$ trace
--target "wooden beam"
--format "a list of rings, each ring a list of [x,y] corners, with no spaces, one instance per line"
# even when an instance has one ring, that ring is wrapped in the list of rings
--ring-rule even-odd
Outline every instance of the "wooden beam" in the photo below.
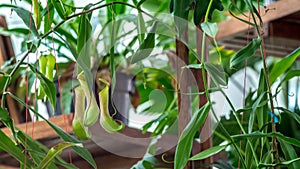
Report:
[[[2,169],[19,169],[21,167],[15,167],[4,165],[1,164],[0,167]]]
[[[300,11],[300,1],[298,0],[282,0],[273,3],[267,6],[266,9],[270,9],[266,13],[263,9],[261,16],[264,23],[270,22],[292,14],[296,12]],[[221,39],[235,34],[239,32],[244,31],[248,29],[248,24],[245,23],[233,17],[230,18],[232,19],[219,23],[218,28],[219,26],[219,30],[216,39]],[[250,16],[247,12],[244,17],[243,15],[237,16],[240,18],[245,19],[243,20],[247,20],[249,19],[245,16]]]
[[[189,64],[189,51],[186,45],[180,40],[176,38],[176,52],[177,58],[176,62],[177,78],[179,88],[178,99],[178,113],[179,111],[178,118],[178,122],[179,136],[183,130],[188,123],[190,118],[189,111],[189,97],[185,95],[181,94],[182,93],[188,93],[187,75],[187,71],[185,70],[182,71],[182,67]],[[188,42],[188,35],[186,30],[183,34],[183,38],[181,38],[187,42]]]
[[[33,133],[34,139],[51,138],[56,137],[57,135],[55,131],[44,121],[37,121],[39,122],[35,122],[33,126],[32,123],[33,122],[24,123],[16,125],[16,127],[20,130],[24,132],[26,132],[26,127],[27,129],[27,134],[30,135]],[[67,115],[56,116],[49,119],[49,121],[56,125],[57,126],[62,128],[63,129],[69,128],[68,129],[68,131],[72,131],[72,124],[73,114],[71,113]],[[2,130],[7,136],[11,137],[11,133],[9,128],[3,128]],[[65,123],[66,121],[66,125]]]
[[[11,38],[8,36],[2,36],[3,38],[3,42],[5,43],[6,53],[9,57],[14,57],[15,55],[13,48],[12,41],[11,43]],[[0,16],[0,26],[4,28],[8,28],[5,17],[4,16]],[[15,63],[15,58],[14,61]]]
[[[208,116],[203,126],[201,127],[200,132],[200,139],[202,142],[198,145],[199,147],[199,151],[195,148],[193,148],[193,150],[192,154],[194,155],[200,152],[212,147],[212,137],[211,120],[210,116]],[[206,39],[204,47],[204,49],[202,49],[202,45],[203,41],[202,42],[203,36],[203,31],[202,31],[200,26],[199,26],[196,31],[197,54],[202,57],[202,50],[204,50],[204,56],[206,62],[208,60],[209,52],[209,43],[208,39]],[[204,92],[205,88],[201,69],[193,69],[193,73],[195,78],[196,79],[199,92]],[[212,157],[208,157],[208,158],[202,160],[198,162],[200,166],[199,167],[200,169],[204,169],[206,164],[210,164],[214,161],[212,161]],[[208,101],[205,94],[201,95],[199,95],[199,108],[203,107],[207,102]],[[206,78],[206,79],[209,84],[209,78]],[[194,163],[195,166],[198,163]],[[202,136],[206,137],[205,138],[201,137]]]
[[[300,29],[300,24],[289,22],[288,22],[283,19],[284,20],[278,20],[270,23],[270,36],[277,37],[281,37],[291,39],[300,40],[300,34],[298,33]],[[300,21],[300,16],[299,19]]]
[[[176,38],[176,53],[177,57],[176,64],[178,87],[179,92],[178,95],[178,135],[180,136],[182,132],[188,123],[190,119],[190,109],[189,96],[181,94],[183,93],[187,93],[189,92],[188,85],[188,72],[186,69],[182,70],[181,68],[189,64],[189,51],[187,47],[182,41],[188,42],[188,24],[186,24],[186,28],[183,34],[182,35],[182,39],[180,39]],[[190,167],[190,163],[188,162],[184,168],[185,169],[191,168]]]

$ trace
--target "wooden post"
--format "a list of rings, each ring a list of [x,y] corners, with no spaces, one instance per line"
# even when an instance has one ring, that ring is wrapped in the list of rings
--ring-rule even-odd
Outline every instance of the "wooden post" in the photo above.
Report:
[[[204,126],[201,127],[200,138],[201,142],[205,138],[204,142],[200,143],[200,151],[202,151],[212,147],[212,138],[211,119],[209,114],[205,122]],[[205,91],[203,80],[202,71],[201,69],[193,69],[193,73],[197,82],[199,92],[201,92]],[[201,27],[197,27],[196,33],[197,53],[200,57],[202,55],[201,50],[202,52],[202,45],[203,33],[200,28]],[[212,157],[210,157],[203,160],[202,160],[198,163],[200,168],[204,168],[203,165],[212,163]],[[205,95],[203,94],[204,95],[199,95],[199,107],[201,107],[207,103],[207,99]],[[209,44],[207,40],[206,39],[205,46],[205,58],[208,59],[209,52],[208,45]],[[209,87],[209,80],[207,77],[207,84]],[[194,151],[191,153],[196,154],[200,152],[194,152]]]
[[[182,70],[181,67],[189,64],[189,51],[187,47],[180,39],[176,38],[176,56],[177,54],[176,61],[177,78],[178,82],[178,131],[179,136],[180,136],[183,130],[188,123],[190,119],[190,115],[189,113],[190,109],[189,98],[187,95],[183,95],[182,93],[187,93],[188,91],[188,81],[187,70]],[[186,29],[182,35],[182,39],[187,42],[188,40],[188,25],[186,25]],[[188,163],[185,167],[185,169],[189,168],[190,164]]]
[[[0,66],[6,61],[15,56],[13,49],[13,48],[10,37],[8,36],[6,36],[0,35]],[[22,122],[23,120],[22,116],[19,112],[18,105],[16,101],[9,96],[7,95],[6,99],[6,103],[8,107],[11,118],[13,119],[16,124],[18,124]],[[4,16],[0,16],[0,27],[7,28],[7,24]],[[11,93],[15,93],[15,88],[18,86],[12,86],[8,89]],[[12,61],[15,62],[15,61],[16,60]]]

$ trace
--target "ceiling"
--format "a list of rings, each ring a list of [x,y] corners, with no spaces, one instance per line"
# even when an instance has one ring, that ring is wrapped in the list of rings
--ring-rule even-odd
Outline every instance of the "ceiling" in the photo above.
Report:
[[[299,47],[300,47],[300,1],[296,0],[285,0],[276,2],[267,7],[265,7],[263,12],[262,17],[264,24],[264,30],[263,34],[267,56],[284,57]],[[246,45],[248,41],[252,39],[257,37],[256,30],[244,23],[234,18],[219,24],[219,35],[217,36],[219,45],[223,46],[227,49],[239,50]],[[290,8],[291,5],[297,6],[294,8]]]

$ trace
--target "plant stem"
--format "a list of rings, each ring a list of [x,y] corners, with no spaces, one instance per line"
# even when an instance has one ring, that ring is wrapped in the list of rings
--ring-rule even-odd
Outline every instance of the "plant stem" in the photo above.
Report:
[[[71,19],[80,15],[89,13],[101,8],[114,5],[119,4],[128,6],[132,8],[136,9],[141,12],[152,18],[154,17],[145,11],[141,9],[135,7],[135,6],[125,2],[112,2],[110,3],[109,3],[95,7],[96,8],[92,8],[88,10],[87,10],[77,13],[74,14],[69,16],[64,20],[59,23],[54,27],[42,36],[41,39],[43,39],[59,27],[67,21]]]
[[[3,90],[3,92],[1,100],[2,100],[1,105],[2,108],[5,109],[5,100],[6,94],[4,94],[6,91],[10,82],[11,82],[12,77],[20,66],[24,61],[26,57],[30,54],[33,48],[33,44],[27,51],[21,59],[13,69],[10,73],[8,78],[5,83]]]
[[[212,111],[212,113],[215,119],[222,129],[223,131],[230,140],[233,145],[234,148],[238,154],[240,159],[241,159],[242,163],[245,168],[245,169],[247,168],[245,160],[243,157],[243,156],[239,150],[239,148],[236,144],[233,139],[224,126],[219,120],[213,108],[211,109]]]
[[[220,88],[220,90],[222,94],[225,98],[226,100],[233,112],[233,114],[243,134],[246,134],[245,130],[242,125],[239,118],[238,119],[237,113],[233,105],[228,97],[224,91]],[[249,139],[247,139],[247,141],[249,145],[251,150],[256,163],[256,166],[258,166],[259,162],[258,163],[258,158],[255,151],[253,146]]]
[[[67,6],[74,9],[83,9],[87,6],[80,6],[76,7],[65,3],[61,1],[61,3],[65,6]],[[105,1],[106,0],[102,0],[93,4],[91,3],[87,5],[95,6]]]
[[[205,69],[205,48],[206,38],[206,34],[207,33],[203,32],[202,41],[201,59],[201,69],[202,73],[203,81],[205,92],[206,97],[209,103],[211,103],[211,99],[210,98],[208,89],[207,84],[207,77]],[[215,113],[213,108],[211,109],[214,117],[225,133],[228,136],[237,152],[238,152],[239,157],[242,159],[242,163],[245,168],[246,168],[246,164],[244,159],[238,148],[238,147],[234,142],[234,141],[231,137],[229,133],[228,133],[226,129],[223,125],[218,119],[216,113]],[[208,18],[209,12],[211,8],[213,1],[214,0],[210,0],[210,2],[207,10],[206,13],[204,21],[207,22],[208,22]],[[243,131],[245,131],[244,130],[238,119],[237,118],[238,123]],[[227,95],[226,97],[228,98]],[[231,102],[230,103],[231,105]]]
[[[262,27],[258,25],[254,15],[254,11],[253,6],[248,0],[246,0],[246,2],[250,10],[255,26],[256,32],[257,30],[258,38],[262,38],[262,44],[260,45],[260,49],[261,55],[263,62],[263,69],[265,80],[267,85],[268,91],[267,90],[269,97],[270,101],[271,113],[275,114],[274,109],[274,105],[270,82],[269,77],[269,72],[268,67],[266,61],[266,53],[264,47],[264,40],[261,33],[261,30],[258,28]],[[277,144],[276,137],[273,137],[272,140],[272,146],[273,152],[276,152],[275,157],[277,161],[279,161],[278,150]],[[272,132],[276,132],[276,125],[274,121],[274,117],[272,117]],[[259,15],[258,17],[260,17]]]

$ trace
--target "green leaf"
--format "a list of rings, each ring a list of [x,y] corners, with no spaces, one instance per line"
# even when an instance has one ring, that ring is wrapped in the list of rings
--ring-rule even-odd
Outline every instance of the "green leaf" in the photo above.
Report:
[[[137,0],[133,0],[133,3],[136,7],[138,3]]]
[[[261,23],[257,23],[259,24],[255,26],[258,26],[263,23],[260,12],[258,11],[254,5],[252,0],[245,0],[245,1],[247,4],[249,8],[251,13],[256,15],[260,22]]]
[[[9,114],[9,112],[4,109],[0,107],[0,121],[11,130],[13,138],[16,139],[17,139],[16,137],[16,133],[14,124],[12,119]]]
[[[286,142],[287,143],[291,144],[295,146],[300,147],[300,141],[294,138],[288,137],[283,135],[283,134],[276,132],[269,133],[253,132],[254,133],[247,134],[233,135],[232,137],[233,139],[242,140],[240,139],[254,138],[271,137],[276,137],[281,140]]]
[[[97,166],[92,156],[89,152],[85,147],[72,147],[73,150],[80,156],[84,159],[95,168],[97,168]],[[67,133],[59,127],[53,124],[49,121],[47,120],[46,122],[50,125],[63,140],[67,142],[77,143],[81,143],[81,142],[74,138],[74,137]]]
[[[143,158],[142,160],[138,161],[135,165],[130,168],[133,169],[153,169],[153,165],[158,163],[157,162],[157,161],[155,157],[151,154],[150,153],[146,153]]]
[[[256,114],[255,113],[258,107],[262,105],[260,103],[266,99],[262,99],[265,98],[266,94],[266,92],[264,92],[259,95],[259,96],[255,101],[252,106],[252,110],[250,114],[248,128],[248,133],[251,133],[253,128],[254,120],[254,118]],[[257,113],[258,122],[263,121],[264,117],[262,116],[258,116],[263,113],[266,114],[268,113],[266,112],[260,112],[260,114]],[[264,123],[261,124],[259,123],[259,127],[261,128]]]
[[[233,7],[231,3],[229,7],[229,12],[231,16],[242,22],[254,27],[257,26],[255,24],[249,21],[239,17],[240,16],[235,15],[235,14],[232,9],[232,8]]]
[[[93,85],[93,76],[91,71],[89,67],[89,64],[86,63],[89,62],[90,57],[84,57],[84,55],[80,55],[79,57],[76,51],[76,50],[70,43],[60,36],[59,36],[63,42],[67,45],[75,59],[79,67],[83,70],[87,84],[88,84],[90,91],[92,91]]]
[[[250,140],[250,138],[248,142],[245,146],[246,147],[242,149],[245,151],[245,162],[247,167],[245,168],[249,169],[256,168],[257,165],[255,163],[255,158],[254,160],[253,152],[252,152],[250,144],[254,144],[256,143],[254,142],[258,140],[252,140],[254,139]]]
[[[142,13],[140,11],[138,13],[137,22],[137,26],[138,36],[139,42],[141,45],[144,40],[144,36],[146,31],[144,18],[143,17]]]
[[[196,0],[195,8],[194,13],[194,21],[195,25],[199,25],[201,21],[205,15],[207,11],[209,4],[209,0]],[[217,9],[217,10],[222,11],[224,8],[221,1],[219,0],[213,0],[213,2],[210,10],[208,15],[208,19],[212,19],[213,12]]]
[[[284,83],[288,81],[294,77],[300,76],[300,70],[289,70],[281,80],[276,89],[276,91],[278,91],[280,86]]]
[[[40,81],[42,87],[43,85],[43,88],[47,97],[49,100],[53,108],[54,109],[56,105],[56,89],[54,83],[51,81],[44,75],[39,71],[31,65],[29,63],[29,66],[32,71],[37,73],[37,77]]]
[[[181,36],[186,29],[187,27],[188,16],[191,5],[194,1],[195,0],[174,0],[173,3],[174,15],[174,19],[175,25],[177,29],[179,37],[180,39],[181,37]]]
[[[212,79],[213,79],[214,83],[225,86],[227,85],[227,82],[224,70],[223,69],[222,65],[216,65],[209,63],[205,63],[205,68]]]
[[[1,27],[0,28],[0,34],[2,35],[9,36],[14,34],[17,35],[28,35],[28,29],[24,28],[16,28],[8,29]]]
[[[66,12],[64,8],[63,3],[62,4],[61,0],[53,0],[51,1],[56,11],[60,18],[64,20],[66,17],[66,15],[65,17]]]
[[[17,146],[15,144],[8,136],[7,137],[1,129],[0,131],[0,139],[1,137],[0,145],[0,149],[6,152],[12,156],[13,157],[20,162],[20,164],[24,165],[26,159],[26,168],[31,168],[33,165],[32,161],[27,157],[26,157],[21,149]]]
[[[151,53],[154,47],[155,43],[155,31],[157,26],[157,22],[154,22],[153,26],[152,26],[151,30],[148,34],[146,38],[139,48],[137,52],[132,56],[131,62],[132,64],[142,60],[143,59],[147,58]]]
[[[0,121],[3,122],[7,122],[11,120],[11,119],[8,112],[2,108],[0,106]]]
[[[41,149],[40,144],[37,143],[37,141],[33,141],[32,138],[27,135],[21,131],[19,130],[17,133],[18,140],[20,141],[27,150],[29,150],[28,153],[34,162],[35,164],[39,165],[42,160],[46,155],[46,153]],[[50,167],[54,169],[58,169],[57,168],[54,164],[51,164]],[[48,148],[46,148],[47,150],[48,152]]]
[[[140,0],[137,5],[137,7],[139,7],[147,0]]]
[[[59,154],[65,149],[69,147],[74,146],[83,147],[83,145],[78,143],[62,142],[64,143],[59,143],[59,144],[51,148],[48,152],[46,156],[41,162],[38,166],[37,169],[47,169],[49,165],[53,162],[54,158]]]
[[[256,51],[260,46],[262,40],[259,37],[258,39],[254,39],[246,46],[237,52],[230,60],[230,68],[232,68],[240,64],[248,58],[255,54]]]
[[[215,38],[218,31],[218,27],[217,23],[203,22],[202,24],[201,22],[201,27],[204,32],[208,35],[213,38]]]
[[[300,158],[295,158],[297,159],[294,159],[287,161],[282,162],[273,164],[269,164],[261,163],[258,165],[258,168],[266,168],[264,167],[272,168],[276,168],[278,166],[287,166],[296,162],[300,161]]]
[[[292,160],[297,158],[298,157],[295,150],[291,145],[286,143],[279,139],[278,141],[279,141],[281,149],[284,155],[286,160]],[[300,162],[298,161],[296,162],[295,162],[290,165],[289,164],[289,169],[296,169],[300,166]]]
[[[193,115],[190,121],[184,129],[179,139],[175,154],[174,165],[174,169],[183,169],[186,164],[189,158],[192,148],[193,140],[195,135],[198,131],[199,129],[204,123],[209,112],[211,105],[207,102],[203,107],[193,114]]]
[[[54,8],[50,7],[52,8],[49,7],[50,5],[49,3],[48,5],[49,10],[47,10],[47,12],[44,16],[43,21],[44,19],[44,33],[46,33],[51,29],[51,25],[53,22],[54,12]]]
[[[84,14],[80,16],[80,20],[78,29],[78,33],[79,35],[77,41],[77,52],[79,55],[76,59],[77,62],[79,66],[84,72],[85,76],[90,92],[92,91],[93,83],[93,78],[92,74],[90,70],[90,62],[91,64],[90,58],[92,57],[87,57],[85,56],[90,56],[91,46],[91,41],[92,27],[90,21],[91,17],[91,13],[89,14]],[[82,70],[78,69],[78,73]]]
[[[42,8],[42,7],[38,0],[32,0],[32,2],[33,14],[36,25],[35,25],[37,29],[39,29],[41,24],[41,17],[42,19],[41,15],[41,11],[40,8]]]
[[[113,17],[121,15],[125,13],[126,11],[126,5],[118,4],[114,4],[112,5],[107,7],[107,20],[110,21],[114,18]],[[116,0],[114,0],[106,0],[106,2],[107,4],[115,1]],[[128,0],[118,0],[121,2],[128,2]]]
[[[222,145],[224,146],[218,146],[212,147],[197,154],[190,158],[188,159],[191,160],[202,160],[207,158],[218,153],[226,148],[227,145]]]
[[[36,29],[34,21],[29,11],[26,10],[20,7],[16,8],[13,9],[17,14],[23,21],[25,24],[31,31],[35,36],[39,37],[39,35],[37,29]]]
[[[282,113],[285,113],[289,115],[289,116],[298,122],[299,125],[300,123],[300,116],[297,114],[293,112],[292,112],[289,110],[282,107],[276,107],[274,108],[282,111],[284,112]]]
[[[290,68],[295,61],[296,59],[300,54],[300,47],[299,47],[287,56],[275,64],[271,70],[270,75],[270,83],[273,84],[277,78],[281,75],[289,68]]]
[[[9,92],[5,92],[4,94],[8,94],[18,102],[22,104],[22,105],[26,107],[31,111],[37,116],[43,120],[46,121],[49,126],[55,130],[55,131],[61,138],[63,140],[66,142],[78,143],[82,143],[81,142],[72,136],[68,133],[67,133],[62,129],[46,119],[45,117],[41,115],[37,112],[31,107],[27,105],[26,104],[25,102]],[[84,147],[72,147],[73,150],[80,156],[84,159],[92,166],[96,169],[97,167],[97,166],[92,156],[88,150]],[[0,137],[1,139],[1,135]],[[1,141],[0,143],[1,145]]]
[[[78,29],[77,49],[77,53],[80,55],[81,55],[81,51],[84,53],[82,54],[88,56],[89,50],[88,52],[89,48],[90,45],[87,44],[89,39],[91,38],[92,32],[92,26],[90,22],[91,15],[89,14],[84,14],[80,16],[79,24]],[[83,49],[85,50],[83,52],[82,49]]]
[[[208,7],[209,5],[209,1],[207,0],[196,0],[194,14],[194,21],[195,25],[199,25],[201,21],[205,15]]]
[[[267,113],[268,109],[268,103],[267,105],[268,97],[265,92],[268,91],[267,82],[264,75],[264,71],[265,70],[261,69],[260,74],[258,87],[257,92],[257,96],[260,97],[260,96],[263,98],[261,98],[262,102],[257,105],[256,104],[254,108],[252,105],[252,112],[254,112],[255,108],[257,108],[256,115],[257,119],[258,127],[261,128],[266,124],[268,123],[269,119],[269,117]],[[267,132],[267,128],[266,126],[263,130],[263,132]],[[263,96],[261,96],[261,95],[265,95]]]

